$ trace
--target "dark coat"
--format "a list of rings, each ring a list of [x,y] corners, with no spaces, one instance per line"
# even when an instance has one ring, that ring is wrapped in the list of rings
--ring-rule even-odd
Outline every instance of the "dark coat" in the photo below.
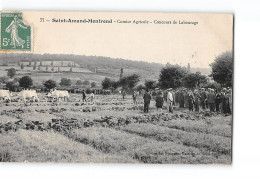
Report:
[[[163,104],[164,101],[162,96],[158,95],[157,94],[155,101],[156,99],[156,107],[158,108],[162,108]]]
[[[210,92],[208,95],[208,103],[215,103],[216,97],[214,93]]]
[[[144,95],[143,100],[144,98],[144,103],[150,103],[151,97],[151,95],[150,94],[146,92]]]

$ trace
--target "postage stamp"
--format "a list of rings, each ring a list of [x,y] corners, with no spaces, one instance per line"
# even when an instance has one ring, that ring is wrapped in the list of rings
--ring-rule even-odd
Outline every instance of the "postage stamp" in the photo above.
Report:
[[[31,28],[30,26],[25,24],[23,21],[22,13],[16,13],[18,12],[14,13],[1,13],[1,44],[0,48],[2,49],[13,50],[31,50]]]

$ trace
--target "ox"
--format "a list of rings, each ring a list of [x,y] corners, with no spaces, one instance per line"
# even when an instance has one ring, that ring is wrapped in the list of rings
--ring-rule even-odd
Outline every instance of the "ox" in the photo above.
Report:
[[[60,98],[63,98],[65,102],[66,99],[68,102],[70,95],[69,97],[69,92],[67,91],[55,90],[53,91],[52,91],[48,93],[48,97],[52,97],[52,99],[55,99],[56,97],[57,101],[58,102]],[[53,100],[52,101],[53,103]]]
[[[6,101],[11,101],[11,92],[10,94],[9,90],[0,90],[0,98],[4,99]]]
[[[35,90],[24,90],[22,91],[21,91],[19,95],[24,101],[25,103],[27,98],[28,99],[31,100],[31,98],[33,102],[38,102],[39,100],[38,96]]]

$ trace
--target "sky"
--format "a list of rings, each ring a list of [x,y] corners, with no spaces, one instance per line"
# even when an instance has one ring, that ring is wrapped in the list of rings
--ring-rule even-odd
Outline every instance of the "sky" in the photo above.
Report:
[[[104,13],[92,12],[71,12],[25,11],[23,14],[24,23],[33,27],[33,53],[68,54],[105,56],[115,58],[161,63],[165,64],[168,62],[172,64],[178,64],[186,66],[189,62],[192,67],[208,68],[215,58],[215,57],[226,51],[232,51],[233,43],[233,14],[209,14],[203,13],[199,14],[189,13],[130,13],[108,12]],[[52,22],[52,19],[95,19],[108,20],[112,19],[112,23],[58,23]],[[149,24],[121,23],[116,22],[122,20],[132,21],[149,21]],[[188,24],[179,24],[179,21],[194,22],[198,22],[198,25]],[[171,21],[172,24],[155,24],[161,21]],[[40,22],[40,18],[44,18],[44,22]],[[178,24],[173,24],[174,20]]]

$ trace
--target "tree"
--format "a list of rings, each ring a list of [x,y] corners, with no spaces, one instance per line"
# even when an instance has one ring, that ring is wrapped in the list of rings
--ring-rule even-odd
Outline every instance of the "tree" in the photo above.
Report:
[[[83,83],[83,85],[89,85],[91,83],[87,80],[84,80]]]
[[[232,52],[226,52],[216,57],[213,63],[210,64],[211,68],[212,68],[212,72],[210,76],[213,77],[214,81],[221,84],[223,86],[232,86],[233,65],[233,57]]]
[[[25,64],[21,63],[21,69],[24,69],[24,65]]]
[[[102,82],[102,87],[103,89],[107,89],[111,87],[112,87],[112,80],[106,77]]]
[[[81,80],[77,80],[76,85],[82,85],[82,81]]]
[[[182,84],[182,80],[187,74],[188,73],[186,68],[184,68],[178,65],[171,65],[163,68],[160,73],[159,79],[160,85],[164,88],[177,88],[181,86]]]
[[[202,82],[201,87],[206,88],[211,88],[219,90],[221,90],[221,84],[218,83],[214,81],[214,82],[203,83]]]
[[[152,80],[147,80],[146,79],[145,84],[146,89],[155,89],[158,85],[156,81]]]
[[[11,78],[13,78],[16,74],[16,70],[14,68],[10,68],[9,70],[8,68],[7,75],[8,76]]]
[[[52,89],[56,87],[56,81],[49,79],[51,80],[48,80],[42,84],[48,89]]]
[[[203,83],[207,83],[207,81],[208,81],[206,76],[205,75],[201,75],[201,73],[199,72],[195,72],[197,73],[190,73],[186,75],[183,79],[183,85],[188,88],[193,88],[201,86],[199,85]]]
[[[24,88],[28,88],[33,85],[33,79],[32,81],[31,77],[27,76],[23,76],[19,81],[19,86]]]
[[[18,86],[14,81],[10,82],[7,82],[6,84],[6,88],[10,91],[15,92]]]
[[[118,82],[113,80],[112,82],[111,80],[111,86],[112,88],[117,89],[119,85],[119,83]]]
[[[119,86],[120,86],[124,89],[128,88],[128,81],[126,77],[121,77],[123,78],[120,78],[118,82]]]
[[[63,86],[71,86],[71,84],[72,84],[70,79],[64,78],[62,78],[60,82],[60,85]]]
[[[136,85],[140,80],[140,76],[136,74],[134,74],[132,75],[126,76],[119,79],[119,82],[118,82],[120,86],[121,86],[125,89],[129,88],[130,89],[134,88]]]
[[[134,75],[131,75],[127,77],[128,81],[128,87],[131,89],[135,87],[140,80],[140,76],[136,74],[132,74]]]
[[[96,83],[94,82],[91,83],[91,88],[95,88],[96,87]]]
[[[137,92],[138,91],[140,91],[146,88],[144,85],[140,84],[136,87]]]

